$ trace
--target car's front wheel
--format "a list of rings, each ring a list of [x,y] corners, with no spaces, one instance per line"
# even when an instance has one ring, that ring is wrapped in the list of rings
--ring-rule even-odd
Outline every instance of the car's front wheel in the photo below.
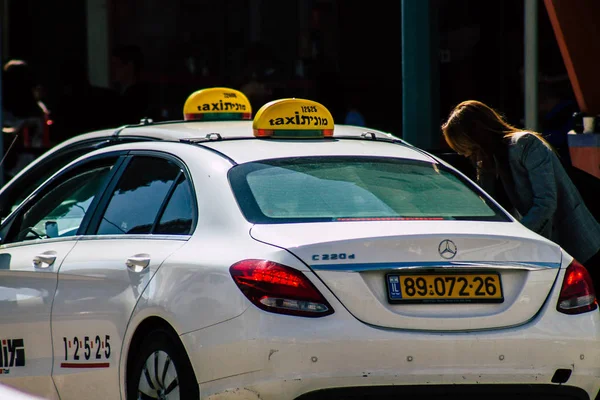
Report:
[[[137,353],[128,377],[127,390],[127,400],[149,399],[168,400],[197,400],[199,396],[199,390],[191,364],[187,356],[181,347],[176,344],[176,339],[167,331],[160,329],[151,332],[144,338]]]

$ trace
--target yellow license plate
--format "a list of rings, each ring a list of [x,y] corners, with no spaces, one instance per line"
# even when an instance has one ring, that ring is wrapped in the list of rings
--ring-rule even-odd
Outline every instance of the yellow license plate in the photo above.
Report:
[[[481,273],[433,274],[407,274],[391,273],[386,275],[388,297],[389,303],[503,303],[503,295],[500,277],[497,273]]]

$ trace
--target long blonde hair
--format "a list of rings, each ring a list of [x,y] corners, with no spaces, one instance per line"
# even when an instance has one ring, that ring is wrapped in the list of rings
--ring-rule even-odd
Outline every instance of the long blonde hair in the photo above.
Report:
[[[478,159],[491,156],[493,145],[501,143],[505,139],[512,139],[526,132],[535,135],[547,146],[553,150],[551,145],[538,132],[522,130],[508,123],[500,113],[482,102],[475,100],[468,100],[460,103],[453,109],[445,123],[441,127],[444,139],[453,150],[460,154]]]

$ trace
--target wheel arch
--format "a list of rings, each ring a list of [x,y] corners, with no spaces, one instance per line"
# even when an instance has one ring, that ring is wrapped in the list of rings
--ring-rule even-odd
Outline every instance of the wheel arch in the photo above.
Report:
[[[122,375],[123,379],[122,384],[122,398],[127,400],[127,383],[131,373],[133,357],[139,350],[143,340],[147,335],[150,332],[157,330],[162,330],[167,333],[175,345],[184,356],[190,359],[184,345],[180,339],[178,334],[174,327],[166,320],[159,316],[153,315],[155,316],[149,316],[142,320],[136,327],[131,337],[125,356],[125,360],[121,365],[124,367]],[[196,374],[192,366],[192,373],[196,378]]]

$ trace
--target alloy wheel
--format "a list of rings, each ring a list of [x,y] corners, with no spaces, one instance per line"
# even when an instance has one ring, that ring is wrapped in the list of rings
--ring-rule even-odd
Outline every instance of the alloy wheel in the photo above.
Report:
[[[150,354],[144,365],[139,378],[138,389],[138,400],[154,399],[161,400],[180,400],[179,387],[179,381],[175,365],[172,361],[170,356],[165,352],[161,350],[157,350]]]

